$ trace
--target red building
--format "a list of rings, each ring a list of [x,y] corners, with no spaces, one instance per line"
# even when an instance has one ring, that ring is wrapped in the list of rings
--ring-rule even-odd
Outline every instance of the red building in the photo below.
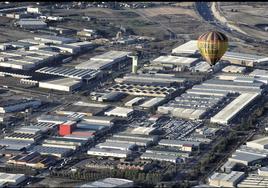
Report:
[[[74,129],[76,125],[76,122],[72,121],[68,121],[64,123],[59,126],[59,135],[62,136],[68,135],[71,134]]]

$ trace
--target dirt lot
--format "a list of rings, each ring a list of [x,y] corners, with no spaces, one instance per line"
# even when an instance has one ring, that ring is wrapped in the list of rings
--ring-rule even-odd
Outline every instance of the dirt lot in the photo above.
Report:
[[[103,20],[107,21],[107,26],[113,25],[119,27],[121,25],[133,31],[133,34],[151,36],[161,40],[169,39],[170,34],[167,28],[168,27],[182,39],[188,39],[186,40],[194,39],[198,36],[203,32],[213,27],[208,24],[202,24],[203,22],[195,12],[193,6],[193,2],[188,2],[186,3],[176,3],[176,7],[167,6],[163,7],[156,8],[136,9],[114,10],[106,8],[105,9],[97,8],[89,8],[81,10],[72,10],[74,9],[66,10],[56,10],[56,15],[63,15],[80,14],[88,16],[95,17],[99,20]],[[78,20],[74,20],[64,24],[68,27],[81,28],[81,29],[86,27],[91,28],[98,28],[102,27],[103,31],[109,31],[113,36],[118,31],[114,28],[108,30],[101,24],[92,24],[92,22],[82,22]]]
[[[31,33],[26,31],[22,31],[21,29],[16,29],[11,27],[13,24],[12,19],[11,19],[4,17],[0,17],[0,42],[3,42],[14,41],[26,38],[31,38],[35,36]]]
[[[199,19],[198,18],[197,14],[193,11],[193,9],[184,8],[178,7],[162,7],[158,8],[154,8],[142,9],[137,9],[137,12],[142,12],[147,16],[152,17],[160,15],[188,15],[197,19]]]
[[[236,2],[223,2],[225,3],[220,3],[220,7],[224,14],[224,15],[228,21],[232,21],[238,24],[241,29],[251,36],[253,36],[262,39],[267,40],[268,34],[268,32],[256,27],[256,24],[268,24],[267,22],[268,18],[268,3],[266,2],[256,3],[258,2],[248,2],[244,3]]]

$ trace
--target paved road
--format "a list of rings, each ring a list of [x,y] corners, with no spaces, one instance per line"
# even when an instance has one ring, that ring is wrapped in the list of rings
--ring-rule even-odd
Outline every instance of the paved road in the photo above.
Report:
[[[246,35],[233,30],[224,25],[219,22],[217,22],[210,9],[207,2],[196,2],[195,4],[196,10],[203,19],[211,24],[215,26],[220,30],[225,32],[228,33],[234,37],[244,41],[247,42],[253,42],[264,45],[268,45],[268,41],[265,41],[252,37]]]

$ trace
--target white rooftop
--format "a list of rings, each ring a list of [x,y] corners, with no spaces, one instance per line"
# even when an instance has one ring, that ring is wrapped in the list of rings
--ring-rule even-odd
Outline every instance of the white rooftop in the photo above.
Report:
[[[42,82],[45,83],[47,83],[57,85],[65,86],[70,87],[76,84],[80,83],[80,81],[72,78],[59,78],[61,79],[56,79]]]
[[[184,53],[189,54],[196,54],[198,53],[197,40],[191,40],[173,49],[172,52],[174,54]]]
[[[242,94],[241,94],[234,100],[230,103],[224,108],[214,116],[211,118],[211,122],[226,124],[239,112],[247,105],[259,95],[258,93],[244,93]]]
[[[185,57],[173,56],[169,55],[167,56],[161,56],[153,60],[153,63],[170,63],[178,65],[189,65],[187,66],[193,65],[191,64],[195,62],[199,59],[197,58]]]

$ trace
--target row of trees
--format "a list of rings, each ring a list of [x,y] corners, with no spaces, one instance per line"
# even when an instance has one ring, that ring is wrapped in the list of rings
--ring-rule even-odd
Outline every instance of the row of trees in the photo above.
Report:
[[[154,185],[162,180],[165,176],[160,173],[156,172],[148,172],[148,173],[136,170],[127,170],[107,169],[97,169],[99,170],[91,169],[79,169],[75,172],[72,172],[68,170],[55,171],[51,171],[50,174],[52,176],[70,178],[76,180],[81,180],[94,181],[108,177],[121,178],[129,179],[142,184],[150,185]]]
[[[0,170],[1,172],[12,173],[19,173],[29,175],[36,175],[37,173],[37,171],[36,170],[31,168],[32,167],[23,166],[7,165],[9,166],[1,167],[0,166]]]

